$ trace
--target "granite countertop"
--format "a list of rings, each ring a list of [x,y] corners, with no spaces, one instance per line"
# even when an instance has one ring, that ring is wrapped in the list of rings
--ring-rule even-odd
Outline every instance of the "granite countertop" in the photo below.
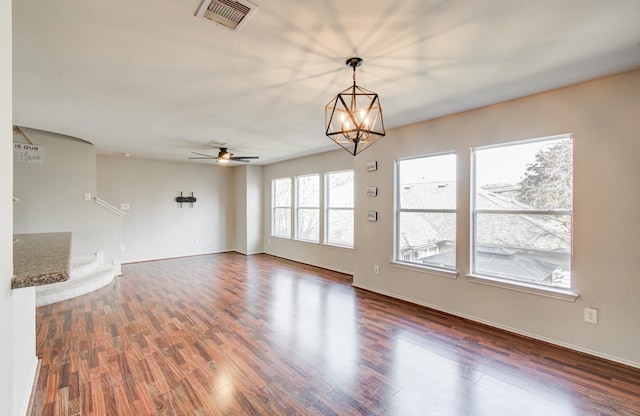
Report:
[[[71,232],[58,232],[56,233],[14,234],[13,259],[14,273],[11,283],[13,289],[54,283],[68,280],[70,275],[71,243]]]

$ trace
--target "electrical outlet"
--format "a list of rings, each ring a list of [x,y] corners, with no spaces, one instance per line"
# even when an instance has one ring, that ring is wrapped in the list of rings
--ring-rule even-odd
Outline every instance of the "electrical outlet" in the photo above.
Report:
[[[598,322],[598,309],[594,308],[585,308],[584,311],[584,320],[586,323],[597,324]]]
[[[374,265],[373,268],[373,273],[375,274],[379,274],[379,265]]]

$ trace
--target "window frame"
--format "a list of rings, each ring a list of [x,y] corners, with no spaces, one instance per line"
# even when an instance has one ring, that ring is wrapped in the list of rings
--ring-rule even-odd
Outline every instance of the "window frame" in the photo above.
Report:
[[[283,177],[281,178],[275,178],[271,179],[272,200],[272,204],[271,232],[271,236],[274,237],[288,239],[292,239],[292,228],[293,224],[292,217],[293,188],[292,177]],[[288,235],[275,234],[276,229],[275,224],[277,216],[276,215],[276,211],[282,209],[288,210],[289,214],[289,231]],[[285,180],[289,180],[289,205],[281,205],[283,206],[276,205],[276,183]]]
[[[309,243],[320,244],[321,237],[320,226],[323,220],[321,217],[322,213],[321,204],[321,198],[322,192],[321,188],[320,173],[312,173],[310,174],[298,175],[294,177],[294,218],[292,224],[294,228],[293,233],[293,239],[295,240]],[[318,236],[317,240],[302,238],[299,235],[299,228],[300,210],[317,210],[318,214],[318,226],[317,232]],[[301,206],[299,203],[299,196],[300,194],[299,179],[308,177],[316,177],[318,182],[318,193],[317,206]]]
[[[354,246],[353,241],[351,245],[334,242],[329,242],[330,220],[330,211],[350,211],[352,212],[354,232],[354,236],[352,236],[352,241],[355,234],[355,174],[354,169],[345,169],[345,170],[326,172],[324,174],[324,192],[325,196],[324,201],[324,229],[323,244],[329,246],[353,249]],[[336,174],[340,174],[343,173],[351,173],[353,182],[354,184],[352,192],[353,196],[353,203],[351,207],[335,207],[331,206],[331,196],[329,182],[330,175]]]
[[[477,209],[477,151],[495,149],[567,139],[571,140],[572,148],[574,142],[572,133],[556,135],[489,145],[472,147],[470,154],[470,187],[469,262],[469,272],[466,276],[473,282],[529,293],[532,293],[564,300],[575,301],[578,295],[573,292],[574,280],[573,264],[574,260],[573,243],[574,232],[573,221],[574,216],[573,199],[573,185],[572,189],[572,206],[570,210],[560,209]],[[478,215],[508,215],[549,216],[555,217],[568,216],[570,225],[569,236],[569,245],[570,281],[569,288],[547,285],[520,280],[516,277],[499,276],[477,271],[477,261],[476,248],[478,232]],[[572,184],[575,176],[572,168]],[[572,166],[574,161],[572,156]]]
[[[393,244],[393,263],[396,267],[428,272],[428,273],[456,279],[458,275],[457,268],[457,261],[458,257],[457,248],[457,231],[454,234],[456,241],[456,248],[454,266],[451,268],[435,266],[406,260],[401,256],[399,243],[400,237],[400,217],[402,213],[417,213],[454,214],[454,223],[457,230],[457,223],[458,219],[457,210],[457,198],[458,186],[457,173],[458,165],[457,160],[458,154],[454,149],[449,151],[399,158],[394,161],[394,221]],[[447,156],[448,155],[454,155],[454,167],[456,174],[454,187],[456,194],[456,207],[452,209],[448,208],[401,208],[400,164],[404,161],[420,159],[427,159],[433,157]]]

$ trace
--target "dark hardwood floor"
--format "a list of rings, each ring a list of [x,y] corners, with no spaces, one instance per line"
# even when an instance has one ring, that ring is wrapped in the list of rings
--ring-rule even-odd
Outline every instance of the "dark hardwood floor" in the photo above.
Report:
[[[105,288],[80,297],[37,309],[37,354],[42,360],[32,415],[492,415],[533,415],[556,416],[599,415],[640,415],[640,371],[537,342],[411,304],[353,288],[348,276],[263,255],[249,256],[227,253],[124,265],[122,276]]]

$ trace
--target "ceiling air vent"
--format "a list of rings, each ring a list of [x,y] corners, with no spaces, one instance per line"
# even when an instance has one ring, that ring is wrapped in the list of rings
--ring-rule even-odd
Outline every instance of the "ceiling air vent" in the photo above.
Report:
[[[196,16],[202,17],[234,31],[239,31],[260,7],[246,0],[204,0],[197,12]]]

